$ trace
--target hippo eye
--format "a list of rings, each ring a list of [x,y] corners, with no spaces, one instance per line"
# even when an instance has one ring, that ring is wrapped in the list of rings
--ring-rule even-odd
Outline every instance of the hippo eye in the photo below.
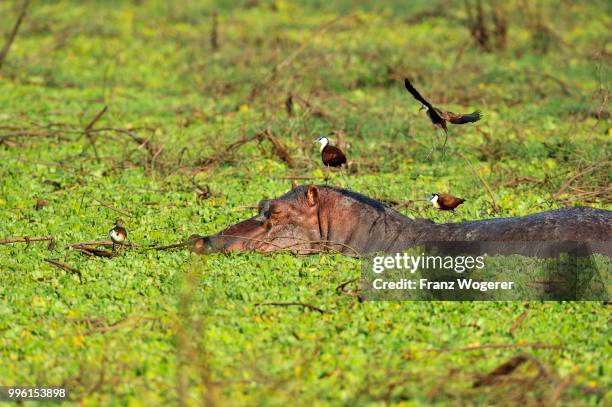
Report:
[[[282,213],[282,211],[278,206],[272,205],[269,208],[269,214],[272,215],[278,215]]]

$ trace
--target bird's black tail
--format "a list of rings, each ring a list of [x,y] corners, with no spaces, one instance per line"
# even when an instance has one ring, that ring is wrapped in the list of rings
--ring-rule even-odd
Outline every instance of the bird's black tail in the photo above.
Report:
[[[467,114],[457,114],[451,113],[449,119],[451,123],[456,124],[460,124],[471,123],[479,121],[482,117],[482,113],[479,111],[474,111],[474,112]]]

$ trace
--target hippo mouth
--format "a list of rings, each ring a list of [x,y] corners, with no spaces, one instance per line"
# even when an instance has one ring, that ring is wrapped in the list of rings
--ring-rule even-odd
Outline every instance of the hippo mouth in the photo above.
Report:
[[[187,245],[192,252],[199,254],[208,254],[218,252],[245,251],[269,252],[286,251],[301,255],[317,253],[324,251],[326,242],[319,240],[309,240],[294,236],[278,236],[265,238],[258,238],[227,234],[221,234],[215,237],[195,235],[191,235],[187,241]]]

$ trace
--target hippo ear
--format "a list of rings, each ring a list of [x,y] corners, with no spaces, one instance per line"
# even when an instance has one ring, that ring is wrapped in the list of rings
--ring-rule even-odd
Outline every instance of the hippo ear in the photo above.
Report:
[[[306,194],[307,201],[310,206],[314,206],[318,203],[319,199],[319,194],[318,189],[314,186],[310,185],[312,186],[309,186],[307,191]]]

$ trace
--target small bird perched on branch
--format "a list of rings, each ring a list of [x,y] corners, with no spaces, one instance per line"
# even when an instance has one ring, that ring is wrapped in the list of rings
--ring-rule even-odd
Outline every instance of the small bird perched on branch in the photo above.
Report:
[[[127,230],[123,227],[122,220],[118,217],[115,221],[115,225],[109,232],[109,236],[113,244],[112,249],[115,253],[115,245],[118,244],[122,247],[127,238]]]
[[[345,154],[337,147],[330,145],[327,137],[322,136],[315,140],[315,143],[320,143],[320,148],[322,160],[324,165],[330,167],[340,167],[347,162]]]
[[[448,131],[447,126],[447,122],[454,124],[462,124],[475,122],[481,119],[482,115],[480,111],[476,111],[468,114],[456,114],[452,112],[443,111],[433,106],[414,88],[410,81],[406,78],[404,82],[406,88],[412,95],[412,96],[422,104],[428,116],[434,125],[442,129],[447,133]]]
[[[432,203],[435,208],[441,210],[450,210],[454,211],[458,206],[465,202],[465,199],[460,198],[453,196],[449,194],[438,193],[434,193],[426,199]]]

